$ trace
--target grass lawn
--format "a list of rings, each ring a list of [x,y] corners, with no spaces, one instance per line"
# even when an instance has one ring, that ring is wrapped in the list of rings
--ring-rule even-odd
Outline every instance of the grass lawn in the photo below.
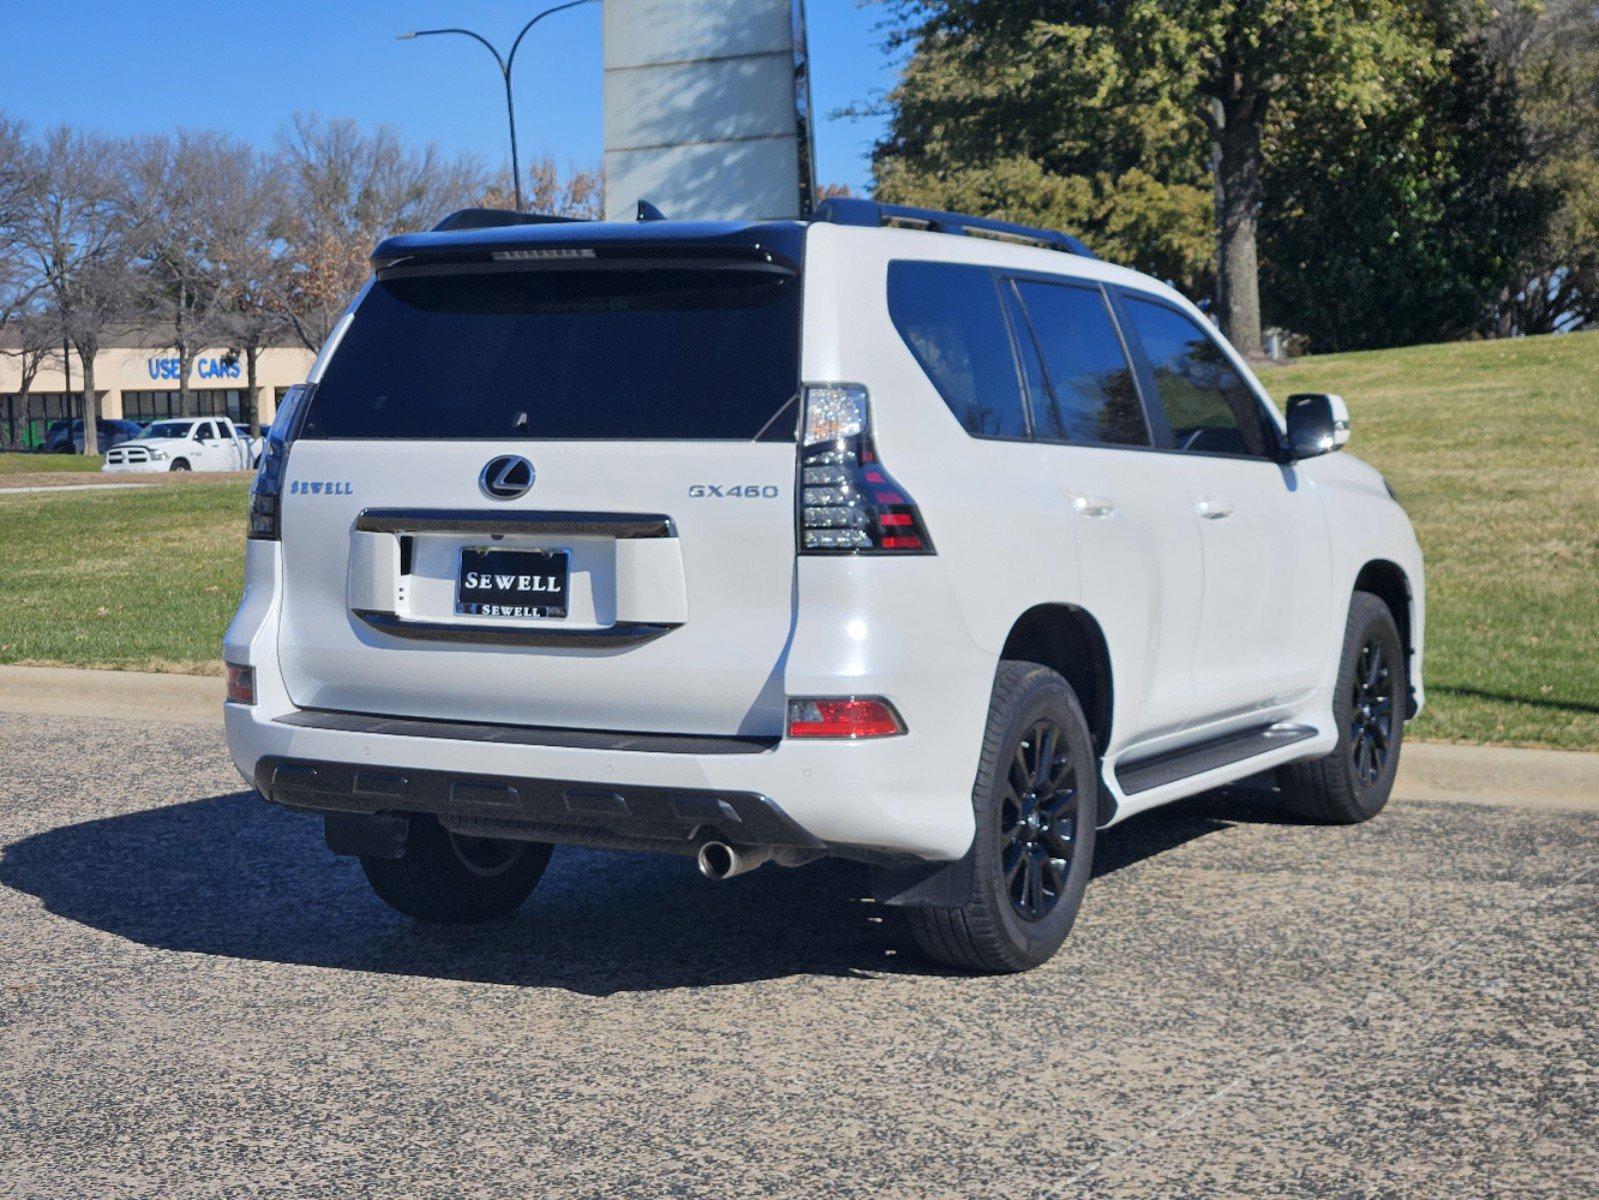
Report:
[[[1599,334],[1443,345],[1313,358],[1261,374],[1279,401],[1295,390],[1343,393],[1352,412],[1352,451],[1386,474],[1415,524],[1427,560],[1428,620],[1425,671],[1429,706],[1413,733],[1435,739],[1599,749]]]
[[[248,480],[230,480],[122,490],[0,496],[0,662],[68,665],[220,674],[220,639],[240,594]]]
[[[0,452],[0,480],[9,475],[32,474],[47,472],[99,472],[103,460],[101,456],[7,452]]]
[[[1599,333],[1563,337],[1446,345],[1315,358],[1262,374],[1279,400],[1294,391],[1337,390],[1350,402],[1354,432],[1351,450],[1385,471],[1417,526],[1428,566],[1427,711],[1413,732],[1437,739],[1599,750]],[[0,660],[215,673],[221,636],[240,589],[247,481],[183,481],[139,490],[0,496]],[[46,456],[0,455],[0,474],[16,471],[11,459],[33,465]],[[85,463],[69,456],[47,456],[51,466]]]

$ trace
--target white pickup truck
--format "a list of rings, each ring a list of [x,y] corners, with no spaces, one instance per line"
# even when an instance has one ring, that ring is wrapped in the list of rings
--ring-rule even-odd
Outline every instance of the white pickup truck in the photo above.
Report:
[[[102,472],[117,473],[172,471],[244,471],[253,469],[259,456],[261,440],[251,438],[227,417],[202,417],[162,420],[152,423],[139,437],[111,448],[106,454]]]

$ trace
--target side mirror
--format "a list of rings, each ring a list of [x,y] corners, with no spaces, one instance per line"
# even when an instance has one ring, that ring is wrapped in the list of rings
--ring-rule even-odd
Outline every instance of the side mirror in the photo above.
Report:
[[[1287,436],[1290,450],[1295,460],[1319,456],[1340,449],[1350,440],[1350,423],[1348,409],[1342,397],[1334,394],[1293,394],[1287,400]]]

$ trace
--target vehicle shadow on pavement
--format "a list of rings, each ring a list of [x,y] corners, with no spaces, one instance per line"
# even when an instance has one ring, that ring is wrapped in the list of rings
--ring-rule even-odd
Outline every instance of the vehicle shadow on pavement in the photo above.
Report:
[[[320,818],[283,811],[242,792],[50,829],[0,849],[0,885],[37,897],[52,914],[154,948],[262,961],[523,986],[557,987],[585,994],[707,986],[802,974],[943,973],[917,953],[896,911],[871,902],[869,868],[832,859],[793,871],[770,867],[719,885],[703,880],[690,859],[559,847],[536,893],[513,918],[483,927],[441,927],[418,924],[387,909],[371,892],[356,860],[333,856],[323,843]],[[1101,832],[1094,874],[1107,875],[1253,816],[1248,806],[1219,793]]]

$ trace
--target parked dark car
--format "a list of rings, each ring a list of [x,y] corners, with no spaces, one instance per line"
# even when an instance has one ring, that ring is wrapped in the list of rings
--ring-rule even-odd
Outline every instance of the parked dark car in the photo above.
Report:
[[[62,419],[52,422],[47,428],[44,440],[40,448],[43,452],[66,454],[82,453],[84,442],[84,426],[82,418],[70,420]],[[139,436],[141,429],[135,422],[118,419],[99,419],[97,423],[98,449],[102,451]]]

